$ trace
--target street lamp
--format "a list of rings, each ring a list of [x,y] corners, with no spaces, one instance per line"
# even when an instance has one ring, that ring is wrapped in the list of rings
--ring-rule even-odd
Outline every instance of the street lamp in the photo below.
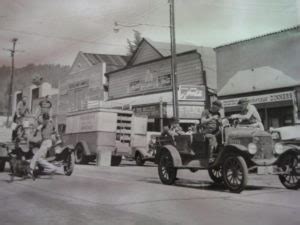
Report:
[[[175,11],[174,0],[169,0],[170,20],[170,25],[168,26],[160,25],[146,24],[148,23],[142,24],[144,23],[130,24],[125,24],[119,23],[115,21],[113,30],[115,33],[119,32],[121,26],[122,27],[128,27],[128,28],[140,26],[147,26],[158,27],[169,28],[170,30],[170,39],[171,59],[171,67],[172,87],[172,97],[173,115],[174,119],[178,119],[178,98],[177,79],[176,74],[177,70],[176,53],[176,49],[175,28]]]

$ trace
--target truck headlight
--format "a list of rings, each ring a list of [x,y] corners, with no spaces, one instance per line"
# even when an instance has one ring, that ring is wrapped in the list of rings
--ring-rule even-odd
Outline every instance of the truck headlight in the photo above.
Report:
[[[283,149],[283,145],[280,143],[276,143],[274,147],[275,153],[280,155],[281,154],[282,154],[284,150]]]
[[[249,143],[248,145],[248,149],[249,153],[254,155],[257,151],[257,147],[256,144],[252,143]]]

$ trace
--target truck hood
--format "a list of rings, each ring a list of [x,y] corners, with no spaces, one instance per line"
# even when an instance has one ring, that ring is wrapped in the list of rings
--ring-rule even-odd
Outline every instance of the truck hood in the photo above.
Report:
[[[249,137],[258,136],[271,136],[268,132],[257,129],[249,128],[231,128],[233,127],[229,128],[228,129],[226,132],[228,136],[240,137],[244,137],[251,136]]]

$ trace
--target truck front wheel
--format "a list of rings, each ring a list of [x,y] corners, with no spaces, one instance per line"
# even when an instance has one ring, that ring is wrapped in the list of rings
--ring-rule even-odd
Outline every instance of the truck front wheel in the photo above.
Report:
[[[239,193],[243,191],[247,184],[248,174],[247,164],[242,156],[234,155],[230,155],[226,157],[222,166],[222,174],[224,182],[226,186],[231,192],[235,193]]]
[[[288,189],[296,190],[299,188],[300,184],[300,177],[298,173],[297,175],[297,170],[296,170],[298,163],[298,159],[296,154],[292,154],[290,153],[285,155],[284,155],[279,164],[279,166],[285,173],[279,175],[279,179],[283,186]]]

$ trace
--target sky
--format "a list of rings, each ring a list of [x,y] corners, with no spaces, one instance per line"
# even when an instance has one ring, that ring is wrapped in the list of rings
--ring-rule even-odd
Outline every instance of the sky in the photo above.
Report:
[[[15,61],[16,67],[21,67],[31,63],[38,64],[54,64],[71,65],[79,51],[103,54],[127,54],[127,38],[133,39],[133,29],[140,31],[142,35],[155,41],[169,42],[170,34],[168,27],[161,27],[169,25],[169,7],[168,0],[0,0],[0,65],[10,65],[11,60],[9,51],[4,50],[12,47],[11,38],[18,38],[16,49]],[[176,42],[209,47],[216,47],[224,44],[246,39],[292,27],[300,24],[300,0],[175,0],[175,10]],[[143,25],[130,28],[122,26],[118,33],[113,32],[114,21],[126,25],[149,24],[153,26]]]

